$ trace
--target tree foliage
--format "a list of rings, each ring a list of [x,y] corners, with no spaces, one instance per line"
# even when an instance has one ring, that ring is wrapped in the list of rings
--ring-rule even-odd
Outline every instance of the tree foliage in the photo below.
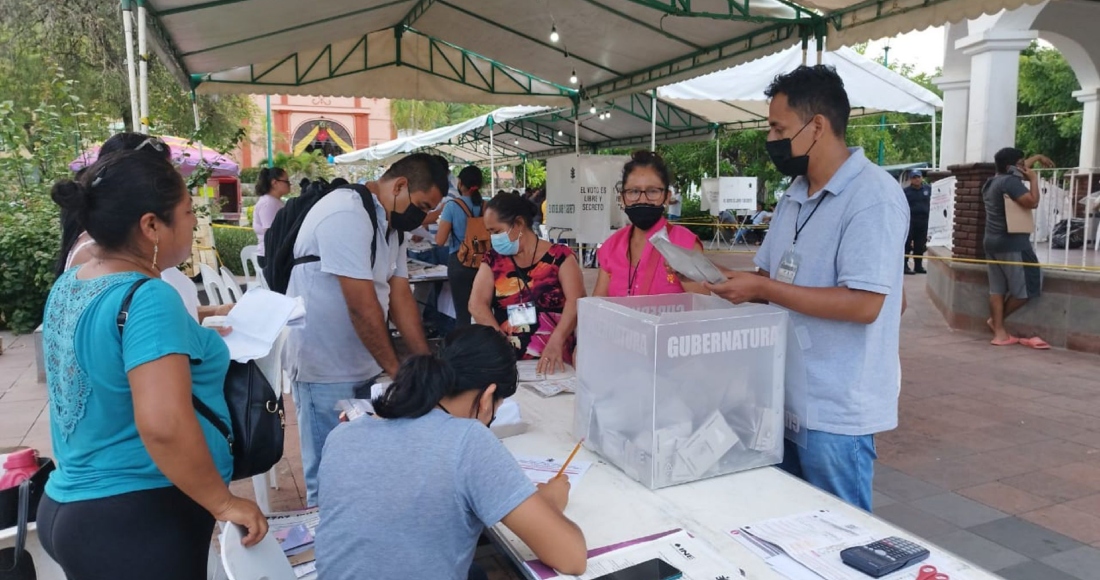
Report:
[[[1082,125],[1082,105],[1071,93],[1081,87],[1069,63],[1056,49],[1041,47],[1034,43],[1021,53],[1018,92],[1018,116],[1016,131],[1016,146],[1029,154],[1042,153],[1051,158],[1058,167],[1074,167],[1078,166]]]
[[[390,105],[391,120],[398,131],[425,131],[453,124],[494,111],[496,107],[489,105],[483,105],[411,100],[391,100]]]
[[[16,110],[34,108],[47,96],[54,70],[61,67],[67,79],[75,81],[75,93],[86,105],[88,112],[104,119],[121,120],[126,127],[132,126],[130,99],[121,13],[118,3],[95,0],[68,0],[64,2],[42,2],[35,0],[0,0],[0,40],[5,48],[0,51],[0,102],[10,100]],[[158,59],[152,57],[148,63],[148,79],[151,132],[158,134],[195,137],[191,97]],[[232,149],[240,137],[239,129],[244,121],[252,115],[254,107],[245,95],[197,97],[202,128],[196,137],[209,147],[221,151]]]

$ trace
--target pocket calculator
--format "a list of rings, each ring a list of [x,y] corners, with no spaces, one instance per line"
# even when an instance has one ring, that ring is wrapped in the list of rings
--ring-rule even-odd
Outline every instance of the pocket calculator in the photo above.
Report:
[[[919,545],[899,537],[889,537],[865,545],[848,548],[841,551],[841,558],[844,563],[876,579],[925,559],[930,555],[929,550]]]

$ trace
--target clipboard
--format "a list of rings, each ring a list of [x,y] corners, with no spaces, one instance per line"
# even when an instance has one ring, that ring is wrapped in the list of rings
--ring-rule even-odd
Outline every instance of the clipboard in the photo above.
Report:
[[[1003,194],[1007,233],[1013,234],[1030,234],[1034,232],[1035,228],[1033,210],[1025,208],[1015,201],[1009,195]]]

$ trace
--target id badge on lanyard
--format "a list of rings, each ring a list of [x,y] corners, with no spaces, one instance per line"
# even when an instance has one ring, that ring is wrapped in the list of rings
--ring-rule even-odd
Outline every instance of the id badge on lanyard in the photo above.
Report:
[[[800,264],[800,258],[796,251],[795,246],[793,245],[783,254],[776,276],[776,280],[789,284],[793,284],[795,278]]]
[[[524,303],[516,304],[507,306],[507,314],[509,323],[512,328],[534,325],[537,321],[537,313],[535,305],[529,301]]]
[[[818,195],[821,195],[810,214],[802,224],[798,225],[797,221],[798,215],[795,216],[795,232],[794,239],[789,249],[783,255],[775,279],[781,282],[789,284],[793,284],[800,265],[800,257],[796,250],[797,243],[799,236],[802,231],[821,205],[827,193],[823,191]]]

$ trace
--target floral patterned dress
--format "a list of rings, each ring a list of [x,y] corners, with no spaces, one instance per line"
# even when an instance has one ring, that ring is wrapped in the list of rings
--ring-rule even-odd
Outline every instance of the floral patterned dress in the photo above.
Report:
[[[560,321],[566,304],[566,299],[559,275],[560,266],[574,253],[566,246],[554,243],[531,268],[520,268],[511,257],[502,255],[492,250],[486,252],[482,262],[489,266],[494,276],[494,294],[491,305],[495,320],[509,337],[516,350],[517,359],[537,359]],[[534,325],[512,326],[508,320],[507,306],[523,304],[529,302],[534,303],[538,319]],[[563,347],[563,360],[572,365],[572,355],[575,348],[575,335],[569,335]]]

